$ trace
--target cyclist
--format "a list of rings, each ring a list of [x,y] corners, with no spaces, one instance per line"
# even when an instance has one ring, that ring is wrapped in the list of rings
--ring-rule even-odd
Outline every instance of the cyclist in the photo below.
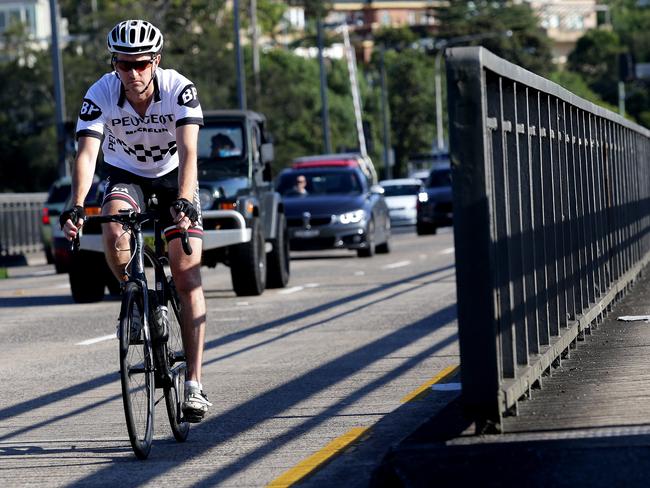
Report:
[[[61,214],[61,224],[67,239],[72,240],[78,233],[84,221],[83,203],[91,186],[100,145],[104,156],[107,184],[101,211],[105,216],[124,209],[144,210],[151,194],[156,194],[160,209],[171,209],[161,212],[168,248],[171,269],[182,307],[182,333],[187,362],[185,396],[182,408],[187,421],[200,422],[210,405],[201,385],[201,367],[204,343],[206,310],[200,271],[203,232],[197,181],[197,157],[198,131],[204,120],[196,89],[189,80],[174,70],[160,68],[163,35],[155,26],[145,20],[127,20],[119,23],[108,33],[107,42],[114,70],[104,75],[88,89],[82,104],[77,123],[78,152],[75,159],[72,178],[72,201],[74,206]],[[103,239],[107,262],[118,280],[122,281],[130,255],[130,240],[119,224],[112,223],[103,225]],[[179,237],[183,231],[187,232],[194,252],[188,256],[183,251]]]

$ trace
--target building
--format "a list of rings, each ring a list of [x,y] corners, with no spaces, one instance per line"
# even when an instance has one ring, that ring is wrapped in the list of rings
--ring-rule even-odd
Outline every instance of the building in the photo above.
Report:
[[[3,33],[14,24],[21,23],[25,25],[30,37],[39,44],[44,42],[47,46],[51,35],[50,5],[48,0],[25,0],[21,1],[13,0],[0,0],[0,34]]]
[[[573,50],[578,39],[584,35],[587,30],[598,27],[597,11],[607,7],[597,5],[595,0],[527,0],[533,10],[538,13],[541,27],[545,29],[547,34],[553,43],[553,61],[559,64],[565,63],[569,53]]]
[[[326,22],[337,23],[346,23],[352,26],[356,26],[358,30],[367,30],[372,31],[384,27],[421,26],[433,26],[435,22],[434,9],[447,3],[443,1],[431,0],[421,1],[399,0],[360,1],[348,0],[337,0],[330,2],[331,10]]]

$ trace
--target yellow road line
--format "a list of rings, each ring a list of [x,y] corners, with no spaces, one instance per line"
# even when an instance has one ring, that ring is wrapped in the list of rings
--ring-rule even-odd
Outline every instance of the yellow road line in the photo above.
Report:
[[[401,402],[404,403],[415,400],[429,390],[432,385],[438,383],[449,376],[455,373],[458,369],[460,365],[453,365],[445,368],[441,371],[433,378],[425,383],[415,390],[402,398]]]
[[[333,440],[322,449],[285,472],[266,486],[268,488],[279,488],[288,487],[301,480],[317,469],[339,453],[369,430],[369,427],[355,427],[350,430],[341,436]]]

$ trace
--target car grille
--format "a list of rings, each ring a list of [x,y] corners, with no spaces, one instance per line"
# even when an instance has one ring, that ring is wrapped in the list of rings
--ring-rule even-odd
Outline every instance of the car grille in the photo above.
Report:
[[[312,227],[315,226],[320,226],[329,225],[332,220],[330,215],[326,217],[313,217],[309,219],[309,223]],[[305,222],[300,218],[288,218],[287,223],[288,227],[303,227]]]
[[[316,250],[329,249],[334,248],[335,241],[334,237],[316,237],[318,238],[302,239],[291,239],[290,244],[291,250]]]

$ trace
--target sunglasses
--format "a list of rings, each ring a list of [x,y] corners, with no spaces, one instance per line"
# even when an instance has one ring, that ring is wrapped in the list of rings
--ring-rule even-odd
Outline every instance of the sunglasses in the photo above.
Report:
[[[128,61],[124,60],[113,59],[113,63],[116,68],[121,71],[126,72],[133,70],[141,72],[148,68],[153,62],[153,60]]]

